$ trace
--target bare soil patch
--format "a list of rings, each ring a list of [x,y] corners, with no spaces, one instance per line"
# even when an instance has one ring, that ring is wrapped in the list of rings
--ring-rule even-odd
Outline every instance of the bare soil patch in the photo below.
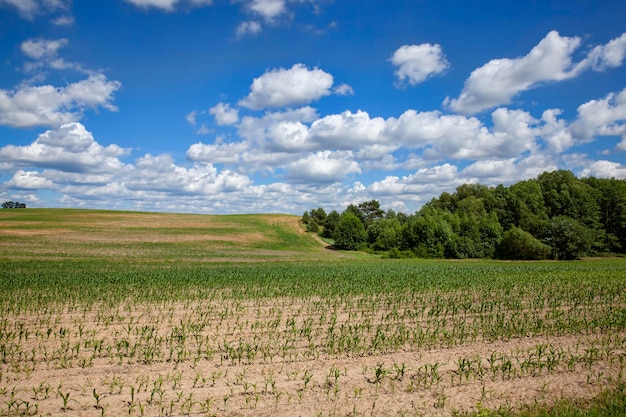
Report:
[[[15,415],[28,409],[39,414],[76,416],[105,415],[157,416],[162,415],[315,416],[320,415],[450,415],[456,410],[475,410],[479,407],[516,409],[525,404],[549,404],[563,397],[590,398],[622,376],[626,359],[626,332],[523,337],[489,341],[479,336],[474,341],[420,347],[410,341],[395,348],[334,350],[329,346],[331,325],[337,332],[360,323],[371,324],[373,331],[353,334],[371,344],[377,329],[428,326],[427,322],[398,319],[389,323],[389,309],[322,309],[334,301],[322,298],[243,300],[226,298],[182,303],[129,303],[85,306],[53,305],[42,311],[3,316],[0,394],[4,414]]]

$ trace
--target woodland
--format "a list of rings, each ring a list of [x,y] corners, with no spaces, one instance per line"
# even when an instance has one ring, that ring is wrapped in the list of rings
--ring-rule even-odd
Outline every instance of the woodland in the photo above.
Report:
[[[350,205],[341,213],[335,210],[328,213],[322,206],[305,212],[301,220],[308,232],[317,233],[333,247],[340,250],[361,250],[380,253],[385,257],[396,258],[410,257],[463,259],[468,258],[485,258],[527,260],[553,259],[558,260],[571,260],[589,256],[626,254],[626,181],[613,178],[577,177],[570,171],[560,170],[540,174],[537,178],[517,182],[509,186],[500,185],[493,187],[477,184],[463,184],[452,193],[445,192],[428,202],[413,214],[381,209],[379,201],[375,200]]]

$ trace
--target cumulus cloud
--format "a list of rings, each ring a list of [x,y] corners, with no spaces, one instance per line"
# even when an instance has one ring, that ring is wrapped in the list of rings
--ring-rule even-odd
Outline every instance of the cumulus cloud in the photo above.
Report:
[[[190,146],[187,152],[187,158],[192,161],[212,163],[213,164],[235,164],[241,162],[241,155],[248,150],[247,144],[241,142],[214,144],[205,144],[200,142]]]
[[[236,124],[239,120],[238,110],[230,107],[230,104],[226,103],[219,103],[210,109],[209,113],[215,117],[216,124],[222,126],[227,125],[231,125]]]
[[[355,149],[365,145],[379,144],[385,140],[380,137],[385,127],[385,120],[382,118],[370,118],[368,113],[360,110],[355,113],[348,111],[339,114],[326,116],[313,122],[310,129],[311,140],[315,142],[322,148],[326,148],[331,147],[344,150]]]
[[[242,138],[250,142],[262,147],[271,142],[271,132],[277,132],[274,126],[285,123],[306,123],[314,121],[319,117],[316,110],[310,106],[306,106],[301,108],[290,110],[274,112],[268,112],[261,117],[245,116],[241,121],[238,127],[238,135]]]
[[[598,160],[596,161],[587,161],[587,165],[579,174],[586,177],[591,176],[602,178],[607,178],[626,179],[626,166],[619,163],[605,160]]]
[[[31,190],[48,189],[53,190],[57,188],[53,181],[43,176],[38,171],[31,171],[17,170],[11,179],[5,183],[5,186],[17,190]]]
[[[351,152],[343,152],[323,151],[309,155],[290,164],[289,163],[287,178],[297,182],[304,182],[308,184],[333,183],[344,180],[347,176],[360,173],[361,170],[357,162],[353,160],[353,156]]]
[[[270,70],[253,81],[249,95],[240,101],[238,105],[255,110],[270,108],[299,106],[310,103],[330,94],[333,83],[333,76],[316,67],[310,70],[304,64],[295,64],[291,69],[281,68]]]
[[[76,82],[63,87],[55,87],[50,85],[36,86],[21,86],[16,90],[0,90],[0,124],[15,127],[50,126],[55,126],[79,120],[86,109],[95,109],[101,107],[111,111],[118,110],[112,103],[114,94],[121,86],[120,82],[107,80],[105,76],[101,74],[91,75],[88,79]]]
[[[589,60],[594,71],[603,71],[609,68],[614,68],[622,65],[626,52],[626,32],[619,37],[612,40],[605,45],[595,46],[589,54],[588,60]]]
[[[80,123],[74,122],[62,126],[55,130],[49,130],[41,134],[32,144],[25,146],[6,145],[0,149],[0,169],[7,171],[12,169],[33,167],[55,169],[63,171],[82,173],[95,173],[116,171],[121,169],[124,164],[120,161],[119,157],[127,155],[130,151],[115,145],[103,146],[97,143],[90,132]]]
[[[398,85],[402,86],[407,83],[413,86],[424,81],[428,78],[434,75],[440,74],[448,68],[449,64],[443,53],[440,45],[427,43],[416,45],[405,45],[396,50],[390,60],[393,65],[397,67],[395,74],[398,78]]]
[[[367,191],[372,195],[376,197],[400,197],[404,199],[411,199],[415,201],[427,201],[439,194],[441,189],[453,189],[460,185],[466,180],[458,176],[458,167],[447,163],[432,167],[419,169],[415,173],[401,177],[397,176],[388,176],[379,181],[375,181],[367,187]]]
[[[525,56],[513,59],[504,58],[491,60],[483,66],[474,70],[466,81],[460,96],[456,99],[445,99],[444,104],[460,114],[474,114],[493,107],[509,103],[519,93],[533,88],[542,83],[560,81],[576,77],[589,68],[600,70],[620,65],[623,60],[626,41],[626,34],[602,46],[596,47],[582,60],[578,62],[573,62],[573,54],[581,46],[581,39],[577,37],[567,37],[559,35],[557,31],[552,31]]]
[[[578,107],[578,117],[572,124],[570,129],[576,140],[582,143],[591,141],[597,136],[622,136],[622,140],[626,140],[626,88],[618,93],[610,93],[604,99],[592,100],[583,104]]]

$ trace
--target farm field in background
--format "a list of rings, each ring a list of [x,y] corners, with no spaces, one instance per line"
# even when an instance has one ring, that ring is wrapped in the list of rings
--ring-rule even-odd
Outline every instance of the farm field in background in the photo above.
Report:
[[[380,260],[368,255],[330,251],[300,229],[295,216],[208,216],[31,209],[0,212],[0,415],[137,416],[287,415],[291,416],[450,415],[460,411],[518,410],[529,404],[551,404],[561,398],[588,399],[623,382],[626,366],[626,259],[611,259],[570,262],[535,262]]]

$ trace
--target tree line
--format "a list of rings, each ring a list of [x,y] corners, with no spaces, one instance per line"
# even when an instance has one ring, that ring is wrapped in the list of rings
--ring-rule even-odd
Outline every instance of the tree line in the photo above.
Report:
[[[1,204],[3,209],[22,208],[26,208],[26,204],[24,203],[17,202],[11,201],[7,201]]]
[[[543,173],[534,179],[521,181],[509,186],[490,187],[478,184],[463,184],[453,193],[444,192],[438,198],[434,198],[413,214],[409,215],[391,210],[384,211],[377,200],[366,201],[357,205],[351,204],[341,214],[335,210],[328,213],[321,207],[305,212],[301,219],[308,232],[318,233],[340,250],[364,250],[383,253],[385,257],[464,258],[486,258],[531,260],[550,259],[573,259],[606,253],[626,254],[626,180],[595,178],[578,178],[570,171],[561,170]]]

